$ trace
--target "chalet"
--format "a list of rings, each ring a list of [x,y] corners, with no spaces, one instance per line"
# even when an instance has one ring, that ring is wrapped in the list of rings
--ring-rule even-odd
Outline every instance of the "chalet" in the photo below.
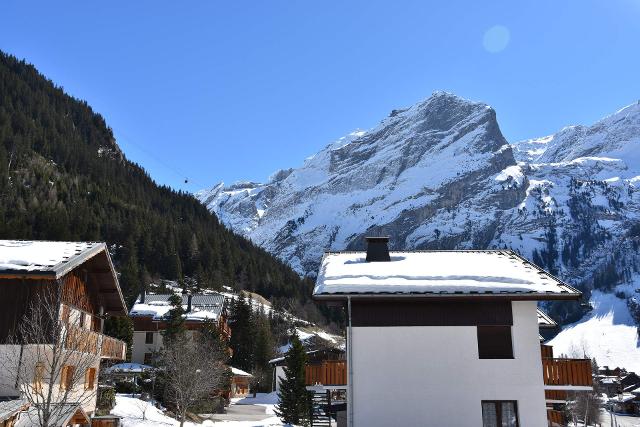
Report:
[[[58,397],[68,399],[59,403],[51,425],[88,424],[89,417],[95,409],[97,378],[101,359],[122,360],[126,357],[126,343],[103,334],[104,319],[108,316],[125,316],[127,311],[110,256],[105,243],[0,240],[0,287],[2,294],[0,301],[0,358],[16,364],[14,368],[3,366],[0,370],[0,400],[24,399],[24,388],[18,384],[18,373],[33,379],[32,388],[42,394],[55,382],[54,404]],[[49,330],[60,330],[55,334],[44,334],[43,342],[35,342],[32,337],[29,342],[11,340],[19,331],[20,323],[31,308],[44,302],[48,304],[45,308],[58,324],[48,324]],[[27,402],[31,406],[16,416],[16,426],[29,425],[34,419],[29,415],[35,410],[33,402]],[[54,351],[64,355],[57,359],[66,363],[57,370],[48,364]],[[84,353],[91,366],[74,366]],[[9,356],[15,353],[16,344],[20,344],[19,360]],[[67,403],[80,394],[87,397],[76,403]]]
[[[231,388],[229,397],[234,398],[245,397],[248,395],[250,387],[250,382],[253,375],[242,370],[234,367],[230,367],[232,373],[232,377]]]
[[[173,294],[142,294],[129,313],[133,320],[134,329],[131,361],[137,363],[150,364],[154,353],[158,352],[162,347],[162,331],[166,329],[165,317],[172,308],[169,299]],[[184,292],[181,296],[184,310],[185,326],[188,330],[197,330],[201,328],[206,320],[215,322],[222,336],[228,339],[232,333],[227,323],[228,318],[225,297],[219,293],[195,294]]]
[[[537,302],[544,300],[578,300],[580,292],[547,273],[514,252],[507,250],[461,251],[388,251],[387,238],[367,238],[367,252],[328,252],[323,257],[313,294],[314,299],[345,308],[347,316],[347,351],[346,376],[348,425],[360,427],[402,425],[538,427],[548,425],[547,392],[591,389],[591,369],[589,360],[554,359],[549,347],[541,351],[539,327],[546,323],[551,326],[555,323],[537,308]],[[326,365],[335,372],[321,374],[336,384],[337,367]],[[331,385],[313,383],[312,390],[331,389]]]

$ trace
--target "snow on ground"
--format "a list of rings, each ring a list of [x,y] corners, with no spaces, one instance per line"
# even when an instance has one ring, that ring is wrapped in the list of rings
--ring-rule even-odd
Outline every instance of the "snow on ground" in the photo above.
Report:
[[[561,332],[548,343],[554,347],[554,355],[566,354],[571,357],[582,357],[585,353],[589,357],[595,357],[599,366],[623,367],[630,371],[640,372],[640,342],[636,326],[630,314],[625,300],[617,297],[613,294],[593,291],[590,301],[594,309],[578,322],[565,326]]]
[[[164,414],[160,410],[149,403],[138,399],[121,395],[116,395],[116,405],[110,413],[122,417],[121,424],[122,427],[158,427],[179,426],[179,421]],[[277,397],[273,393],[261,396],[260,393],[256,399],[250,398],[241,399],[248,402],[244,403],[237,402],[236,404],[257,405],[265,407],[267,419],[258,421],[221,421],[215,422],[210,420],[206,420],[202,423],[185,422],[185,427],[261,427],[284,426],[282,422],[273,412]],[[143,421],[143,411],[146,415]]]

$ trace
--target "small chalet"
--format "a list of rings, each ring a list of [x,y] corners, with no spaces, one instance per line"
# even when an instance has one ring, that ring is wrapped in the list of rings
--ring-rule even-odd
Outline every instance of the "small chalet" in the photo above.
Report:
[[[232,378],[230,394],[229,398],[234,398],[245,397],[249,394],[250,384],[251,379],[253,375],[242,370],[234,367],[230,367],[232,374]]]
[[[347,319],[347,370],[342,374],[333,366],[321,376],[334,383],[340,382],[335,375],[344,375],[347,392],[347,422],[349,426],[366,427],[401,425],[512,427],[539,427],[561,422],[551,419],[553,393],[592,389],[590,360],[554,359],[551,347],[540,345],[539,327],[554,327],[556,323],[537,307],[537,302],[545,300],[578,300],[580,292],[544,271],[516,253],[508,250],[456,251],[388,251],[388,238],[367,238],[367,252],[327,252],[323,257],[313,293],[314,300],[344,307]],[[314,383],[309,386],[313,390],[332,389],[336,386]]]
[[[108,316],[126,316],[127,311],[117,277],[105,243],[0,240],[0,287],[2,294],[0,301],[0,352],[8,361],[16,346],[10,340],[16,333],[30,305],[46,303],[55,305],[46,309],[57,321],[58,338],[47,338],[42,342],[22,343],[15,369],[0,369],[0,414],[5,425],[28,426],[33,424],[34,405],[23,396],[24,388],[18,385],[17,371],[33,379],[32,389],[41,394],[55,387],[55,392],[49,392],[57,403],[58,397],[80,395],[89,397],[80,402],[62,402],[56,406],[51,425],[87,424],[96,404],[97,379],[101,359],[122,360],[126,357],[126,343],[103,334],[104,319]],[[58,358],[66,363],[56,370],[48,364],[49,356],[54,350],[65,356]],[[92,366],[73,366],[83,353]],[[50,388],[53,374],[56,385]],[[19,413],[12,413],[12,409],[19,408]]]
[[[130,315],[133,320],[134,329],[131,360],[133,363],[150,364],[154,353],[159,351],[162,347],[162,331],[166,329],[165,317],[172,308],[169,299],[173,294],[142,294],[131,310]],[[222,336],[228,339],[231,334],[231,330],[227,323],[228,316],[225,297],[221,293],[192,294],[184,291],[181,296],[182,300],[182,305],[185,311],[184,319],[187,330],[199,330],[205,321],[211,321],[215,322]]]

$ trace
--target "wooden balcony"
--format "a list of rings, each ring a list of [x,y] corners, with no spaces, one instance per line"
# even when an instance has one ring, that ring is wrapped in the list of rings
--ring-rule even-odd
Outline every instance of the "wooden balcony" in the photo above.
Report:
[[[108,359],[121,360],[125,360],[127,351],[126,343],[120,340],[110,337],[106,335],[102,335],[101,358]]]
[[[122,341],[88,329],[67,325],[64,345],[66,349],[86,353],[99,354],[101,358],[107,359],[122,360],[126,360],[126,344]]]
[[[587,390],[592,388],[592,373],[591,360],[587,359],[572,359],[542,358],[543,372],[543,378],[545,386],[548,390],[555,390],[568,389]]]
[[[321,364],[307,365],[305,369],[305,377],[306,385],[325,385],[347,385],[347,368],[346,361],[342,360],[330,360],[321,362]]]

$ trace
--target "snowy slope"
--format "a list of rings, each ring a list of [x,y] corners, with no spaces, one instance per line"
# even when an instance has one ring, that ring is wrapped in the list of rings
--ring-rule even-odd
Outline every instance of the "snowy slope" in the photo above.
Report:
[[[618,297],[611,293],[604,293],[600,291],[594,291],[590,301],[594,309],[578,322],[565,326],[560,333],[548,343],[554,347],[554,354],[558,355],[563,354],[579,358],[586,357],[595,358],[600,366],[623,367],[630,371],[640,372],[640,338],[638,334],[638,328],[630,313],[626,300]],[[629,285],[620,286],[616,289],[630,295],[634,293],[635,289],[640,289],[640,281],[637,286]]]

